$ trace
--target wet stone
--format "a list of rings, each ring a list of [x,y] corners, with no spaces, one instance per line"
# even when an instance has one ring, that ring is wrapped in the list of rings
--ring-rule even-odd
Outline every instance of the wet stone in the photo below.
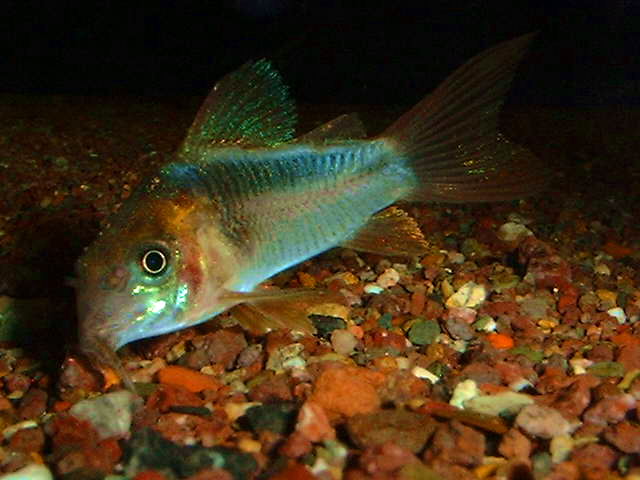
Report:
[[[128,477],[135,478],[137,473],[150,469],[166,471],[178,478],[188,477],[214,465],[229,472],[234,480],[243,480],[252,477],[257,468],[257,462],[251,454],[244,453],[232,448],[222,447],[179,446],[165,439],[157,433],[150,429],[144,429],[134,433],[128,444],[124,462],[124,472]]]
[[[310,318],[315,329],[316,327],[317,335],[323,338],[328,339],[333,331],[339,329],[345,329],[346,323],[343,319],[331,316],[311,315]]]
[[[361,448],[366,448],[387,443],[393,443],[411,452],[416,453],[422,449],[435,430],[437,425],[436,421],[425,415],[401,409],[395,410],[384,410],[369,414],[356,414],[347,421],[347,429],[353,442]]]
[[[248,428],[255,432],[267,430],[275,433],[282,434],[290,433],[293,429],[298,411],[298,407],[294,404],[290,402],[279,402],[255,406],[248,409],[240,421],[245,423]]]
[[[621,451],[630,454],[640,454],[640,427],[627,422],[621,422],[609,429],[604,434],[604,438],[610,443],[616,447]]]
[[[437,321],[420,319],[413,323],[408,333],[409,340],[415,345],[425,345],[432,344],[436,339],[440,333],[440,327]]]
[[[564,435],[570,432],[571,428],[569,423],[557,410],[544,406],[533,404],[524,407],[517,416],[515,421],[517,425],[532,436],[548,439],[560,435]]]
[[[43,414],[46,411],[48,395],[46,391],[36,388],[31,388],[22,398],[19,405],[18,412],[21,418],[24,419],[36,418]]]
[[[474,467],[482,463],[485,453],[486,440],[484,435],[473,428],[466,426],[456,420],[440,425],[437,429],[429,446],[425,451],[423,455],[424,460],[429,464],[437,460],[443,462],[468,467]]]

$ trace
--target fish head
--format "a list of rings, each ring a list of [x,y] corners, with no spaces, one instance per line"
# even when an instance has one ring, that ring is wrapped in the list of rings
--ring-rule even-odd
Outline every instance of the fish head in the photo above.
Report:
[[[115,350],[132,341],[180,329],[199,321],[205,312],[211,313],[227,269],[220,265],[219,248],[205,240],[212,219],[198,198],[183,192],[174,192],[170,195],[163,195],[143,189],[121,208],[94,242],[79,259],[76,266],[76,289],[80,348],[93,359],[111,366],[116,363]]]

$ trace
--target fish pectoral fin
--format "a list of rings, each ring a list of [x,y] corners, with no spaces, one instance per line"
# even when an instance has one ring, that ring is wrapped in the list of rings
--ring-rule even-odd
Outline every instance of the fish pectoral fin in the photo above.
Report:
[[[293,140],[297,119],[294,103],[280,75],[268,60],[263,59],[252,63],[246,63],[237,70],[223,77],[214,87],[199,110],[179,151],[179,156],[184,158],[201,153],[211,147],[227,147],[231,146],[254,147],[268,147]]]
[[[426,253],[429,245],[416,221],[403,210],[397,207],[393,206],[374,214],[366,225],[358,231],[353,237],[341,245],[356,250],[385,255],[414,256]]]
[[[242,327],[254,334],[263,334],[275,329],[287,329],[309,334],[315,333],[315,329],[309,318],[309,311],[318,304],[333,303],[344,303],[344,297],[339,293],[326,290],[300,288],[302,289],[264,289],[251,292],[229,292],[222,297],[239,303],[230,310],[230,314],[237,320]]]
[[[297,143],[312,143],[318,145],[365,138],[367,135],[365,127],[357,113],[350,113],[341,115],[330,121],[319,126],[294,140]]]

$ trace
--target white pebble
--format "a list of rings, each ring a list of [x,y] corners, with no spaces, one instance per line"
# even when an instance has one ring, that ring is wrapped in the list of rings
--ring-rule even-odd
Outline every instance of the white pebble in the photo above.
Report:
[[[351,354],[354,350],[358,343],[358,339],[349,331],[345,329],[337,329],[332,332],[331,337],[331,343],[334,350],[338,354],[347,356]]]
[[[506,242],[512,242],[524,237],[533,235],[533,232],[523,225],[519,223],[511,222],[507,222],[500,227],[497,232],[497,237]]]
[[[619,324],[623,325],[626,321],[626,315],[623,309],[619,307],[615,307],[608,310],[607,309],[607,313],[611,316],[616,318]]]
[[[39,464],[31,464],[14,472],[6,474],[1,476],[2,480],[52,480],[53,477],[50,471],[46,466]]]
[[[480,306],[483,303],[487,296],[487,291],[484,285],[477,284],[474,282],[467,282],[457,291],[447,299],[446,306],[450,308],[460,307],[473,308]]]
[[[586,368],[593,364],[591,360],[583,358],[574,358],[568,361],[571,366],[574,374],[575,375],[580,375],[586,373]]]
[[[94,426],[101,439],[112,437],[121,437],[128,433],[131,425],[133,410],[134,412],[137,397],[132,393],[126,390],[122,390],[115,392],[105,394],[98,397],[81,401],[72,406],[69,412],[75,417],[86,420]]]
[[[478,396],[480,392],[475,381],[470,379],[467,379],[457,384],[455,388],[452,396],[449,402],[449,404],[459,408],[464,408],[464,403],[469,400]]]
[[[418,378],[429,380],[432,383],[437,383],[440,379],[439,377],[431,372],[425,368],[418,366],[412,367],[411,373]]]
[[[609,268],[606,264],[602,263],[595,265],[594,271],[595,273],[600,275],[609,276],[611,273]]]
[[[398,271],[392,268],[388,268],[377,278],[376,282],[379,286],[383,288],[387,288],[395,286],[398,282],[400,278]]]
[[[385,290],[384,289],[378,285],[371,283],[364,285],[364,292],[368,294],[376,294],[376,295],[381,293]]]

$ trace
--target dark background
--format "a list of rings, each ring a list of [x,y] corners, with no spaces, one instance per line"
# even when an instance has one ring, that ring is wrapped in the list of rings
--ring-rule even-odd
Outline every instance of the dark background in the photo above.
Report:
[[[523,65],[511,101],[547,105],[603,105],[640,103],[638,53],[640,2],[634,0],[558,1],[445,0],[358,2],[334,0],[231,0],[203,2],[178,1],[172,2],[38,2],[6,1],[2,3],[0,38],[0,92],[96,94],[174,95],[204,95],[217,78],[248,60],[263,57],[271,58],[282,72],[298,100],[306,103],[358,104],[411,104],[418,100],[463,61],[495,43],[538,29],[540,33]]]

